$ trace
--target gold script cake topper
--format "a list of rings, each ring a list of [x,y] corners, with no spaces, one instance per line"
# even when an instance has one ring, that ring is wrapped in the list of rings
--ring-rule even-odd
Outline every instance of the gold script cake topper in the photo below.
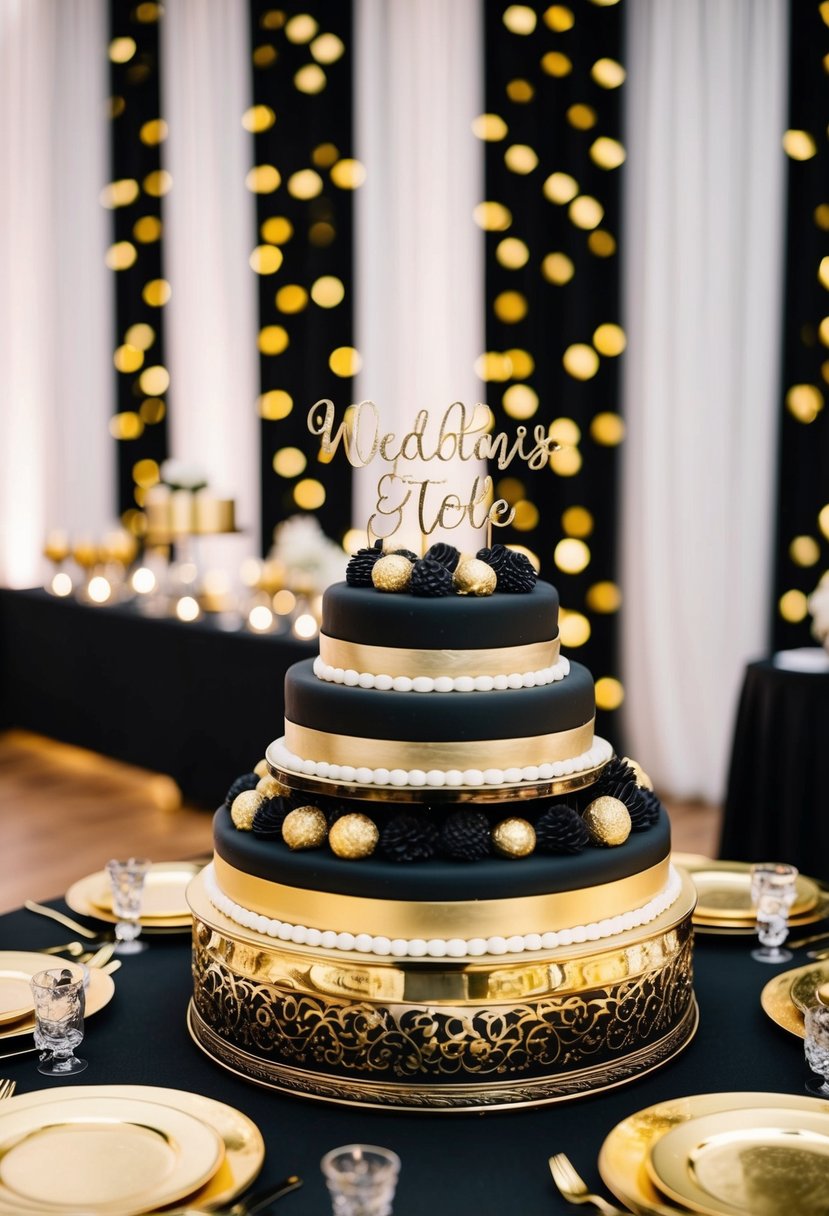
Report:
[[[431,411],[419,410],[410,430],[402,435],[382,429],[378,407],[368,399],[348,407],[339,423],[333,401],[322,398],[310,408],[307,418],[308,430],[320,439],[323,453],[332,457],[341,445],[351,466],[364,468],[378,457],[393,467],[377,481],[375,509],[368,522],[368,534],[385,539],[395,534],[403,524],[404,510],[409,503],[416,503],[419,531],[427,537],[437,529],[452,530],[467,520],[476,529],[508,526],[516,513],[505,499],[495,499],[492,477],[474,474],[467,494],[441,492],[447,479],[417,476],[405,470],[406,464],[457,461],[493,461],[501,471],[509,467],[516,458],[535,471],[546,466],[552,453],[561,446],[547,432],[544,424],[536,424],[532,430],[518,425],[513,439],[504,432],[493,432],[494,416],[489,406],[478,402],[471,409],[460,402],[451,403],[441,416],[436,435],[431,434]]]

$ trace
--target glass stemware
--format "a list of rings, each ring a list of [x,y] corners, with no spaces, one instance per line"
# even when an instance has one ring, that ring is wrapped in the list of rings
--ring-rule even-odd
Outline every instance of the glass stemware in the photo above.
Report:
[[[331,1150],[321,1159],[321,1167],[331,1197],[333,1216],[390,1216],[401,1162],[397,1154],[385,1148],[369,1145],[352,1144]]]
[[[141,930],[139,921],[144,883],[152,864],[148,859],[131,857],[125,860],[110,859],[107,863],[106,868],[111,884],[113,910],[118,919],[115,929],[117,943],[114,953],[119,954],[136,954],[146,949],[146,943],[138,940]]]
[[[805,1013],[805,1054],[807,1062],[812,1070],[817,1076],[806,1083],[806,1088],[809,1093],[822,1098],[829,1098],[829,1006],[821,1003],[807,1009]]]
[[[82,1072],[88,1064],[74,1055],[75,1048],[83,1041],[84,1032],[85,988],[83,971],[79,967],[68,965],[62,968],[48,969],[33,975],[31,982],[34,1003],[35,1025],[34,1036],[35,1044],[44,1054],[38,1067],[39,1073],[54,1077],[70,1076]]]
[[[797,867],[783,863],[762,863],[751,866],[751,898],[756,910],[757,929],[760,946],[752,951],[752,956],[755,960],[767,963],[783,963],[793,958],[791,952],[781,948],[788,935],[788,915],[796,894]]]

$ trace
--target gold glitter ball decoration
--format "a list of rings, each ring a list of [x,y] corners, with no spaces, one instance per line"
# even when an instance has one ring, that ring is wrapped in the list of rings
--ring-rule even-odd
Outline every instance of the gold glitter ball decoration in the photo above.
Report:
[[[324,843],[329,831],[326,818],[322,811],[310,804],[290,811],[283,822],[282,831],[283,839],[292,851],[318,848]]]
[[[374,852],[379,839],[379,832],[374,822],[366,815],[359,813],[351,813],[343,816],[332,825],[329,835],[329,843],[332,850],[338,857],[346,859],[357,859],[369,856]]]
[[[272,798],[286,796],[289,792],[287,788],[274,777],[269,774],[261,778],[256,787],[256,791],[261,793],[267,798]]]
[[[482,560],[476,558],[472,558],[459,564],[454,573],[453,580],[459,594],[470,594],[476,596],[489,596],[495,591],[497,579],[494,569]]]
[[[634,773],[636,782],[639,787],[652,791],[653,789],[653,783],[648,775],[636,761],[628,757],[624,757],[622,761],[630,766]]]
[[[411,580],[413,565],[407,558],[401,555],[389,554],[380,558],[374,565],[372,569],[372,583],[378,590],[392,592],[403,591],[408,587]]]
[[[231,819],[238,830],[247,831],[251,830],[253,819],[257,811],[265,800],[263,794],[257,790],[246,790],[236,796],[231,807]]]
[[[612,847],[623,844],[631,833],[631,818],[626,806],[621,800],[610,796],[601,796],[590,803],[584,813],[583,818],[588,830],[592,843]]]
[[[520,818],[507,818],[496,825],[492,832],[492,841],[494,849],[500,856],[514,858],[523,858],[533,853],[536,845],[536,834],[534,829],[528,821]]]
[[[267,760],[263,758],[255,765],[253,771],[258,777],[263,778],[270,775],[270,771],[268,765]]]

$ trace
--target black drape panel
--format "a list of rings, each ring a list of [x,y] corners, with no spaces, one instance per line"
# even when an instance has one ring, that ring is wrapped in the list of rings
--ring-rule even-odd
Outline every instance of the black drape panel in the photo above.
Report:
[[[172,183],[163,166],[162,152],[166,129],[162,116],[159,83],[159,45],[163,6],[157,3],[136,3],[132,0],[110,0],[110,81],[111,163],[110,182],[102,193],[102,202],[112,210],[113,239],[107,258],[115,280],[114,342],[115,412],[109,428],[117,441],[118,481],[118,509],[128,524],[136,520],[135,513],[143,504],[144,489],[157,480],[158,465],[167,456],[167,377],[163,340],[163,311],[171,290],[163,273],[162,234],[162,199]]]
[[[316,400],[329,396],[341,410],[352,401],[352,378],[356,370],[352,331],[352,196],[362,169],[352,160],[352,88],[351,3],[293,3],[274,8],[263,0],[250,0],[254,104],[246,119],[255,141],[254,163],[247,182],[256,195],[258,236],[252,263],[259,271],[261,399],[262,536],[266,549],[277,522],[304,509],[314,512],[327,533],[341,539],[350,522],[350,468],[343,459],[320,463],[319,446],[306,427],[307,412]]]
[[[778,467],[778,496],[773,637],[774,649],[812,644],[806,599],[829,564],[829,419],[825,405],[829,375],[829,149],[826,144],[829,107],[829,10],[815,0],[794,0],[790,6],[789,127],[784,138],[787,161],[787,204],[782,393]]]
[[[486,13],[486,112],[478,133],[486,140],[486,207],[478,216],[486,231],[486,356],[480,366],[499,430],[544,423],[564,445],[545,472],[529,473],[518,464],[503,472],[491,468],[499,494],[516,504],[515,526],[500,530],[498,540],[526,545],[540,558],[542,575],[559,586],[562,605],[562,641],[570,656],[586,663],[597,678],[598,730],[616,739],[615,709],[623,694],[617,675],[616,615],[619,604],[616,534],[618,445],[624,433],[618,403],[618,364],[625,340],[619,324],[618,240],[620,223],[621,125],[623,4],[607,7],[580,0],[564,5],[536,4],[510,7],[487,0]]]

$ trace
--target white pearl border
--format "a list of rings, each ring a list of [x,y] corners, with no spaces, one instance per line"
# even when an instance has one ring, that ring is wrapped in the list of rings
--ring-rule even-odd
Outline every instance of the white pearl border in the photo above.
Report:
[[[217,910],[240,926],[275,939],[311,947],[384,956],[419,958],[462,958],[535,952],[605,939],[647,924],[667,910],[679,896],[682,883],[678,872],[671,865],[667,885],[661,892],[639,908],[589,924],[540,933],[502,937],[463,939],[390,939],[384,936],[316,929],[272,919],[244,908],[225,895],[217,884],[213,863],[203,870],[207,897]]]
[[[332,764],[325,761],[306,760],[290,752],[281,737],[273,742],[268,749],[269,759],[279,767],[302,775],[347,783],[399,787],[430,788],[484,787],[553,780],[594,768],[610,760],[614,750],[608,742],[595,736],[593,746],[589,751],[564,761],[550,762],[519,768],[476,770],[406,770]],[[354,738],[355,750],[359,748],[359,739]]]
[[[348,669],[336,668],[324,662],[321,656],[317,656],[313,665],[314,674],[323,681],[347,686],[386,691],[428,693],[470,692],[529,688],[559,682],[570,673],[570,661],[561,655],[555,664],[535,671],[505,675],[465,675],[456,677],[400,676],[393,677],[386,674],[375,674]]]

